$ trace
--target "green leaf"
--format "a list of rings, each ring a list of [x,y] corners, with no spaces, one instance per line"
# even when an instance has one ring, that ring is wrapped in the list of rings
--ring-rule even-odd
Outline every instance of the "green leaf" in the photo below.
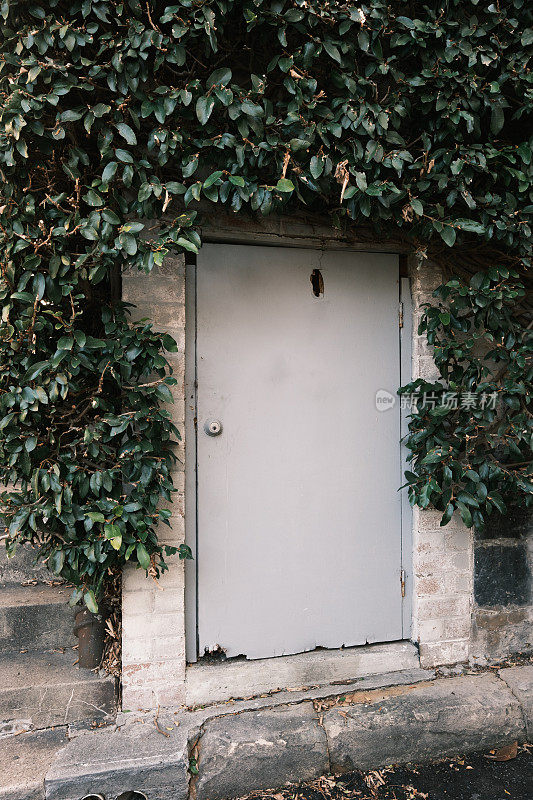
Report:
[[[119,234],[119,240],[122,247],[129,255],[135,255],[137,251],[137,242],[134,236],[130,234],[124,233]]]
[[[37,442],[37,437],[35,436],[29,436],[25,441],[24,445],[27,452],[31,452],[35,449]]]
[[[443,456],[442,452],[439,448],[435,450],[432,450],[422,459],[421,464],[430,464],[437,463],[443,460]]]
[[[485,227],[480,223],[473,220],[463,219],[458,219],[453,223],[456,227],[464,231],[481,234],[485,233]]]
[[[471,513],[469,509],[463,502],[458,500],[457,503],[457,507],[460,513],[462,519],[464,523],[467,527],[471,527],[473,523],[472,517]]]
[[[115,155],[118,160],[124,163],[133,163],[133,156],[129,152],[119,148],[115,149]]]
[[[451,247],[455,244],[456,238],[456,232],[454,228],[450,225],[444,225],[440,233],[441,237],[448,246]]]
[[[359,46],[364,52],[368,51],[369,45],[369,35],[365,29],[361,29],[357,37]]]
[[[453,515],[455,508],[452,502],[447,505],[445,512],[442,517],[440,522],[440,526],[445,526],[451,519]]]
[[[83,597],[85,604],[90,612],[97,614],[98,612],[98,605],[96,600],[95,595],[93,590],[90,590],[84,593]]]
[[[232,70],[226,67],[218,69],[211,73],[211,74],[207,80],[207,86],[210,88],[216,85],[221,86],[225,86],[231,82],[232,76]]]
[[[143,569],[147,570],[151,567],[151,562],[150,557],[146,549],[142,543],[138,543],[136,547],[137,560]]]
[[[40,386],[36,386],[33,390],[35,396],[40,402],[44,404],[48,404],[49,400],[48,396],[45,390]]]
[[[102,176],[102,182],[106,184],[113,178],[116,172],[119,164],[115,161],[110,161],[106,166],[103,171]]]
[[[104,204],[104,202],[102,198],[96,191],[91,189],[82,198],[90,205],[95,207],[100,206]]]
[[[128,144],[133,145],[137,144],[137,140],[136,135],[132,128],[128,125],[124,123],[116,123],[116,128],[119,133],[124,139]]]
[[[46,368],[50,366],[49,361],[41,361],[36,363],[30,367],[25,376],[25,379],[30,381],[33,380],[41,374]]]
[[[184,237],[179,237],[176,244],[189,252],[194,252],[196,255],[199,251],[198,247],[192,242]]]
[[[504,125],[505,119],[503,107],[499,103],[495,103],[492,105],[491,116],[491,121],[490,125],[492,133],[496,134],[500,132]]]
[[[340,64],[341,62],[341,55],[339,50],[332,42],[328,40],[324,40],[323,46],[326,51],[331,58],[336,61]]]
[[[294,185],[291,180],[285,178],[281,178],[277,183],[275,187],[277,191],[284,193],[289,193],[295,190]]]
[[[318,179],[321,175],[323,173],[324,167],[325,162],[323,158],[318,158],[317,156],[313,156],[310,163],[310,171],[313,178]]]
[[[202,96],[197,100],[196,107],[196,114],[199,121],[202,125],[206,124],[210,117],[214,107],[214,98],[211,96]]]
[[[214,172],[204,181],[203,186],[204,189],[210,187],[223,176],[223,171],[217,171],[215,172]]]
[[[368,186],[367,180],[366,176],[364,172],[355,172],[355,176],[357,187],[363,192],[367,190]]]
[[[111,111],[111,106],[107,104],[101,103],[96,104],[91,110],[93,114],[96,118],[100,118]]]
[[[124,509],[125,512],[130,513],[142,509],[142,504],[138,502],[133,502],[125,504]]]
[[[412,208],[418,216],[422,216],[423,214],[424,209],[423,205],[419,200],[415,198],[416,199],[411,199],[411,200],[410,204]]]
[[[180,195],[186,193],[186,187],[181,183],[174,181],[170,181],[165,184],[166,190],[171,194],[176,194]]]
[[[120,219],[115,212],[111,211],[110,209],[104,208],[102,212],[102,216],[105,221],[113,225],[116,225],[120,223]]]
[[[93,522],[101,522],[101,523],[105,522],[105,518],[103,514],[100,512],[88,512],[86,516],[90,518]]]
[[[507,510],[506,506],[500,494],[496,492],[491,492],[493,493],[489,494],[487,499],[492,503],[501,514],[505,514]]]
[[[74,343],[74,339],[72,335],[61,337],[58,341],[57,346],[59,350],[72,350],[73,345]]]
[[[60,575],[65,563],[65,550],[59,549],[52,552],[48,558],[47,563],[48,567],[52,573],[56,575]]]
[[[122,232],[134,234],[140,233],[145,227],[144,223],[139,222],[129,221],[124,224],[121,229]]]
[[[41,299],[44,295],[46,285],[45,282],[45,278],[42,273],[38,273],[34,278],[32,285],[32,289],[35,294],[35,298]]]
[[[182,169],[182,173],[185,178],[192,176],[196,170],[198,166],[199,161],[197,156],[193,156]]]
[[[415,27],[413,20],[407,17],[403,16],[399,16],[395,18],[397,22],[410,29],[414,29]]]
[[[533,44],[533,28],[527,28],[523,33],[520,41],[523,47],[528,47]]]

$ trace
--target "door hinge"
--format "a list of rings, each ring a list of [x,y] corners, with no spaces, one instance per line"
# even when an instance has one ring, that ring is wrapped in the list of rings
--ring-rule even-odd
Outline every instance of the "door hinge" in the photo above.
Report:
[[[402,598],[406,597],[405,596],[405,570],[401,569],[400,573],[401,593]]]
[[[403,302],[400,302],[399,305],[398,310],[399,328],[403,328],[404,322],[404,307]]]

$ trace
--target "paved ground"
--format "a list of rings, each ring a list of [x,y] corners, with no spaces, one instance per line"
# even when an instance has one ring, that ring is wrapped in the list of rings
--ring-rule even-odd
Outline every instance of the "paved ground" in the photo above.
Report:
[[[315,781],[277,792],[255,792],[242,800],[428,800],[533,800],[533,746],[526,745],[518,748],[518,755],[509,761],[499,762],[488,759],[484,753],[449,759],[421,766],[388,768],[366,772],[356,772],[340,777],[322,777]]]

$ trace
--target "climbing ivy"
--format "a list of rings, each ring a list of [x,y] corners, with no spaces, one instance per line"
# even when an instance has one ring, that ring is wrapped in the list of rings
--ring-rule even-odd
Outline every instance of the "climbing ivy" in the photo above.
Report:
[[[418,330],[427,336],[440,377],[436,382],[420,378],[400,389],[401,396],[408,399],[406,406],[413,412],[406,441],[414,471],[407,471],[410,501],[425,508],[431,504],[443,512],[441,525],[448,524],[455,510],[459,512],[466,525],[482,529],[493,509],[505,514],[507,505],[531,505],[533,500],[531,481],[531,454],[533,443],[532,387],[533,369],[533,331],[527,330],[513,312],[518,300],[524,296],[524,289],[516,272],[500,266],[476,274],[468,281],[453,279],[437,289],[435,295],[439,303],[427,304]]]
[[[398,237],[438,257],[448,247],[451,268],[483,241],[523,272],[530,254],[532,211],[531,54],[533,15],[528,1],[447,0],[427,5],[409,2],[342,3],[323,0],[183,0],[174,4],[161,0],[0,0],[2,24],[0,51],[1,287],[0,474],[11,487],[2,495],[10,550],[20,541],[32,540],[55,572],[73,582],[93,609],[107,571],[130,560],[155,574],[165,567],[165,550],[158,544],[155,525],[168,515],[160,506],[172,493],[172,442],[178,435],[164,406],[173,380],[165,354],[176,345],[146,324],[132,324],[114,288],[123,267],[149,271],[173,251],[199,251],[198,216],[226,206],[235,212],[327,214],[337,226],[370,226],[378,237]],[[412,501],[449,508],[454,499],[482,516],[483,494],[474,477],[452,466],[444,435],[452,435],[453,463],[465,458],[454,424],[465,425],[468,415],[434,415],[416,411],[408,444],[414,454]],[[506,376],[503,418],[513,413],[512,431],[532,421],[515,385],[529,386],[518,341],[527,347],[513,315],[512,293],[489,275],[466,288],[475,330],[480,317],[476,306],[492,309],[496,347],[511,325],[517,343],[503,345],[513,363]],[[431,336],[455,343],[456,330],[469,333],[460,317],[442,311],[423,322]],[[508,458],[523,460],[526,439],[518,432],[515,451],[507,431]],[[447,285],[440,298],[445,305],[466,289]],[[503,507],[507,478],[491,501]],[[434,489],[449,481],[452,469],[453,495]],[[471,389],[479,378],[466,369],[463,377]],[[477,497],[478,506],[459,498],[458,490]],[[513,470],[512,492],[524,489]],[[502,261],[491,257],[486,265],[494,269]],[[145,223],[158,218],[157,230]]]

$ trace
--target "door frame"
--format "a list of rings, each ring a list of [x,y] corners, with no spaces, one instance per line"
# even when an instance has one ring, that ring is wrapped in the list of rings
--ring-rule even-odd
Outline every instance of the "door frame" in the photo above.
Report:
[[[185,260],[185,507],[185,541],[191,548],[194,559],[185,561],[185,638],[187,663],[197,662],[199,655],[198,624],[198,569],[197,565],[198,539],[197,429],[197,260],[195,255],[187,253]],[[354,244],[337,237],[328,238],[326,247],[325,237],[314,232],[304,237],[299,229],[297,235],[256,231],[245,233],[233,230],[222,232],[215,229],[203,230],[203,242],[213,244],[257,245],[319,250],[347,250],[355,252],[396,253],[399,257],[399,282],[398,313],[403,322],[398,329],[398,355],[400,362],[400,386],[412,379],[412,346],[413,326],[410,281],[402,267],[402,256],[396,248]],[[412,521],[412,510],[407,497],[407,491],[403,489],[400,496],[401,572],[397,579],[404,581],[404,595],[402,599],[402,640],[410,639],[412,626]],[[407,449],[403,443],[398,446],[400,479],[407,467]],[[407,433],[407,413],[399,404],[401,437]]]

